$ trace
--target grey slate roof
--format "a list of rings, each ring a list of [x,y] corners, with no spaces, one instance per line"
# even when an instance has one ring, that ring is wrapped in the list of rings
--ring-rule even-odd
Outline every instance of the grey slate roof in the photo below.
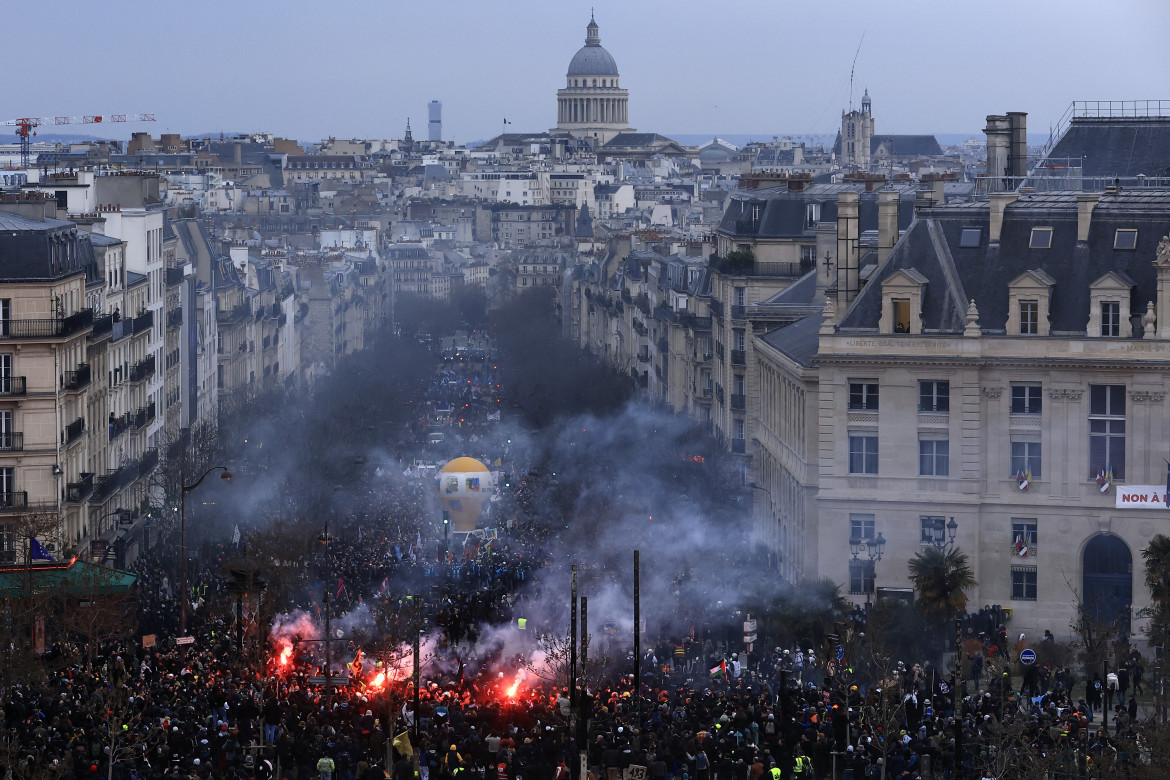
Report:
[[[928,278],[927,290],[923,300],[923,329],[954,333],[963,331],[968,300],[975,299],[984,331],[1003,331],[1008,315],[1008,283],[1028,270],[1042,270],[1054,279],[1049,313],[1052,332],[1084,333],[1089,319],[1089,285],[1111,271],[1133,280],[1130,310],[1137,317],[1156,296],[1157,286],[1153,262],[1158,242],[1170,231],[1170,191],[1147,190],[1104,195],[1093,212],[1087,243],[1077,243],[1077,203],[1075,192],[1026,194],[1006,208],[999,244],[988,245],[989,212],[987,202],[925,209],[842,317],[841,329],[876,329],[881,311],[881,282],[899,269],[914,269]],[[1133,250],[1114,250],[1115,233],[1118,228],[1137,228],[1137,247]],[[1032,227],[1052,227],[1051,249],[1029,249]],[[979,247],[959,247],[963,228],[979,228],[983,233]]]
[[[602,146],[602,150],[613,150],[618,148],[637,147],[647,147],[670,144],[678,144],[674,140],[657,133],[636,133],[628,132],[618,134],[608,142]]]
[[[789,325],[770,332],[763,337],[763,341],[802,366],[811,368],[819,347],[819,331],[823,318],[823,312],[817,312]]]
[[[1079,165],[1083,176],[1096,177],[1170,176],[1170,117],[1138,117],[1118,118],[1074,117],[1066,131],[1040,165]]]

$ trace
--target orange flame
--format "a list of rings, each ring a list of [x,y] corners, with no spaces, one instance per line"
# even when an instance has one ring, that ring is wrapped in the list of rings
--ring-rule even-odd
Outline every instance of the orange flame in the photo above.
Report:
[[[520,681],[521,681],[519,675],[512,685],[508,688],[507,693],[508,698],[515,698]]]
[[[373,679],[370,686],[376,689],[381,688],[386,681],[386,676],[385,672],[379,672]]]
[[[291,660],[292,652],[292,646],[286,646],[280,651],[279,662],[281,666],[288,666]]]

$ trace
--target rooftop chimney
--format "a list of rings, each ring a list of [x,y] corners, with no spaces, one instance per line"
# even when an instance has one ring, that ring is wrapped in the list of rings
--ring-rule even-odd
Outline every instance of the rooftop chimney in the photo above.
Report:
[[[1007,206],[1020,196],[1014,192],[994,192],[989,194],[990,208],[989,243],[999,243],[1002,227],[1004,212]]]
[[[899,194],[894,191],[880,191],[878,195],[878,239],[877,260],[880,265],[888,256],[897,242],[899,234],[898,212],[899,208]]]
[[[1078,228],[1077,239],[1078,243],[1086,243],[1088,238],[1092,213],[1101,196],[1101,193],[1077,193],[1077,200]]]
[[[1027,151],[1026,120],[1027,112],[1008,112],[1007,117],[1010,130],[1010,145],[1007,170],[1007,176],[1022,178],[1027,175]]]
[[[858,192],[842,192],[838,195],[837,210],[837,303],[839,308],[843,309],[855,298],[859,288],[858,252],[859,248],[858,215]]]
[[[984,131],[986,138],[987,164],[987,177],[995,179],[1001,179],[1008,175],[1012,134],[1009,117],[1000,115],[987,115]],[[1002,189],[1001,186],[993,189]]]

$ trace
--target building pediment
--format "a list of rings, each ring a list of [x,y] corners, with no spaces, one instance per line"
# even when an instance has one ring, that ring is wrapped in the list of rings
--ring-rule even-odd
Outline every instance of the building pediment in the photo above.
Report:
[[[1135,282],[1124,273],[1116,271],[1110,271],[1090,284],[1090,289],[1096,291],[1114,290],[1121,291],[1127,291],[1131,289],[1135,286]]]
[[[882,285],[883,289],[897,290],[916,289],[927,284],[928,280],[922,273],[915,269],[911,268],[909,269],[899,269],[882,281]]]
[[[1026,271],[1018,276],[1009,283],[1009,287],[1024,290],[1041,290],[1048,289],[1054,286],[1056,282],[1049,274],[1039,269]]]

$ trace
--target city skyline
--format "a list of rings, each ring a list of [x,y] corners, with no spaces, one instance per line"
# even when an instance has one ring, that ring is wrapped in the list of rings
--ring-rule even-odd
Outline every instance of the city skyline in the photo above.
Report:
[[[506,0],[492,4],[334,4],[324,16],[320,5],[299,2],[231,5],[214,1],[191,7],[169,2],[142,7],[120,0],[99,17],[61,12],[60,5],[21,6],[27,30],[54,30],[53,39],[75,41],[70,71],[50,89],[32,78],[10,81],[7,117],[155,112],[158,123],[124,128],[115,137],[138,130],[184,134],[267,131],[309,142],[326,137],[400,138],[409,117],[417,138],[425,138],[429,100],[442,100],[444,138],[461,143],[491,137],[502,130],[538,132],[556,125],[556,95],[570,57],[582,45],[591,5],[561,4],[553,14],[534,0]],[[1026,110],[1033,137],[1045,134],[1074,100],[1158,99],[1170,69],[1170,56],[1156,38],[1170,20],[1170,7],[1152,0],[1132,0],[1110,6],[1108,15],[1087,2],[987,3],[971,14],[909,2],[876,8],[840,2],[823,3],[815,16],[792,4],[723,3],[713,21],[709,7],[687,0],[670,4],[594,3],[602,44],[613,54],[630,97],[630,124],[640,131],[681,134],[834,134],[850,101],[850,69],[856,54],[852,103],[869,88],[879,133],[979,134],[986,114]],[[47,37],[33,34],[13,39],[14,61],[35,62]],[[110,45],[118,37],[149,42],[149,46]],[[1087,29],[1101,54],[1085,57]],[[776,29],[776,43],[761,33]],[[143,54],[157,44],[161,56]]]

